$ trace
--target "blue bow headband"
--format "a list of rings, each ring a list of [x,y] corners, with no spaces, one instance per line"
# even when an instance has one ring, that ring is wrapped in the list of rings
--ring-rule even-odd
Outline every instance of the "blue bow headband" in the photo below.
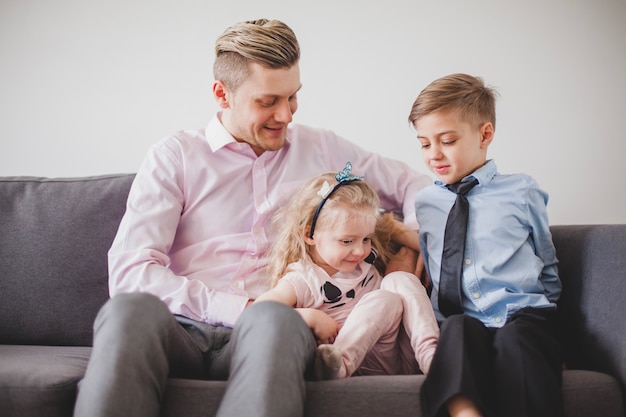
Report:
[[[313,238],[316,223],[320,212],[322,208],[331,195],[339,188],[356,180],[360,180],[364,177],[351,175],[352,165],[348,160],[344,169],[336,174],[335,177],[338,182],[334,187],[330,188],[329,184],[326,180],[318,193],[323,197],[316,210],[313,217],[309,237]]]

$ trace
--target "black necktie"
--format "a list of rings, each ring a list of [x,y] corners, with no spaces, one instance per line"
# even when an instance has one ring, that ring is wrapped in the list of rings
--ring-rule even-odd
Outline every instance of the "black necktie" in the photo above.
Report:
[[[461,281],[463,270],[463,264],[469,208],[469,204],[465,195],[478,183],[477,178],[467,182],[459,182],[446,186],[449,190],[457,194],[456,200],[449,213],[445,229],[443,253],[442,254],[438,301],[440,311],[446,316],[463,313],[462,302]]]

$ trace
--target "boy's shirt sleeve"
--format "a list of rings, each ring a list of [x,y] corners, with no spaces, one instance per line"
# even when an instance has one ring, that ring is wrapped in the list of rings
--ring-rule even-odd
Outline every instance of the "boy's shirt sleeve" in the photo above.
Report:
[[[560,296],[562,287],[560,279],[558,275],[558,261],[549,226],[549,221],[546,208],[548,200],[548,195],[545,191],[541,190],[535,180],[531,179],[531,183],[528,189],[528,219],[530,231],[536,255],[541,259],[544,265],[541,274],[539,278],[544,288],[546,296],[550,302],[556,303]]]

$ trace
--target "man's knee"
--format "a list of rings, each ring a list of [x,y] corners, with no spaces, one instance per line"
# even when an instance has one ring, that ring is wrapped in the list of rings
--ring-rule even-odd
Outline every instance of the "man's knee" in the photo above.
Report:
[[[279,344],[286,343],[301,343],[306,346],[306,345],[315,343],[311,331],[298,313],[292,307],[279,303],[270,301],[256,303],[245,309],[234,328],[233,336],[239,340],[243,338],[259,343]]]
[[[119,327],[126,331],[134,331],[132,327],[144,328],[147,326],[153,328],[158,328],[162,327],[163,320],[171,320],[172,316],[166,305],[159,299],[153,295],[146,293],[137,293],[126,293],[118,294],[111,298],[101,309],[95,321],[94,328],[96,332],[103,326],[112,327]]]
[[[238,321],[236,327],[245,326],[259,327],[263,329],[274,328],[280,328],[286,326],[293,329],[296,329],[306,325],[298,313],[291,307],[281,303],[270,301],[255,303],[245,309]]]

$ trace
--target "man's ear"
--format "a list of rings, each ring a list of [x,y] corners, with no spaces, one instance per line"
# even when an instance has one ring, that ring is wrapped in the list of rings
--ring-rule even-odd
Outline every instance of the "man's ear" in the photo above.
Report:
[[[494,138],[495,130],[492,123],[490,122],[486,122],[480,127],[481,139],[481,148],[485,148],[489,146],[493,139]]]
[[[218,80],[214,82],[212,90],[214,95],[214,97],[217,103],[221,108],[226,109],[230,107],[228,99],[230,95],[226,87],[222,81]]]

